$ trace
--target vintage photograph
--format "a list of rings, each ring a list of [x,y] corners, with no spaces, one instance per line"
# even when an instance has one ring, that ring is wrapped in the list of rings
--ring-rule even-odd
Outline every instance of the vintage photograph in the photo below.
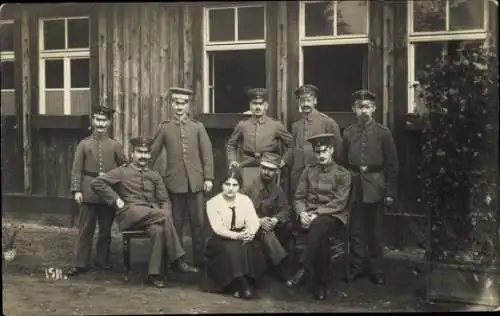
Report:
[[[309,1],[237,1],[56,3],[8,3],[0,5],[2,236],[2,307],[4,315],[114,315],[254,313],[339,313],[500,311],[500,226],[499,195],[498,0],[313,0]]]

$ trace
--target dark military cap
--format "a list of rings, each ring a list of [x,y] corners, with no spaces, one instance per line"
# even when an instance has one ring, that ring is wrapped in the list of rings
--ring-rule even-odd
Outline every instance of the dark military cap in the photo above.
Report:
[[[268,167],[266,168],[276,169],[280,168],[281,161],[281,157],[275,153],[265,152],[262,156],[260,160],[260,164],[263,166]]]
[[[362,89],[357,91],[352,94],[353,100],[354,101],[358,101],[358,100],[362,101],[366,100],[373,101],[377,100],[375,94],[367,90]]]
[[[334,145],[334,139],[335,135],[332,133],[324,133],[322,134],[318,134],[314,136],[308,138],[307,141],[311,143],[313,148],[313,149],[324,150],[326,146]]]
[[[262,103],[267,100],[267,93],[268,93],[267,89],[263,88],[252,88],[247,90],[247,94],[250,100],[254,103]]]
[[[319,90],[316,86],[309,84],[305,84],[303,85],[298,87],[294,92],[295,96],[298,98],[304,95],[310,95],[315,96],[318,94]]]
[[[104,115],[108,118],[110,119],[115,112],[115,110],[114,109],[102,106],[94,106],[92,112],[93,114],[97,114]]]
[[[129,143],[133,146],[131,147],[146,147],[150,148],[152,141],[152,139],[148,137],[143,136],[139,136],[139,137],[132,138]]]
[[[186,88],[175,87],[171,87],[169,90],[169,91],[171,95],[175,94],[177,98],[178,97],[189,99],[194,93],[194,91],[190,89]]]

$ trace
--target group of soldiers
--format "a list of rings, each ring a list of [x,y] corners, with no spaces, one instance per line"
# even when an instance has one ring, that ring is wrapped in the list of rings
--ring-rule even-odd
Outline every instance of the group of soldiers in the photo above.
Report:
[[[354,93],[352,107],[358,122],[345,129],[342,136],[336,120],[316,110],[318,90],[315,86],[306,84],[297,88],[295,92],[302,117],[292,125],[291,134],[281,122],[267,115],[268,103],[266,89],[258,88],[248,90],[251,117],[239,122],[227,141],[226,148],[228,168],[239,168],[243,177],[242,193],[250,197],[259,216],[260,230],[274,232],[278,241],[269,245],[269,259],[277,276],[288,286],[293,287],[309,281],[315,299],[324,300],[330,274],[328,236],[349,224],[351,252],[349,278],[353,280],[367,275],[374,284],[384,284],[381,262],[382,256],[381,237],[384,205],[391,205],[395,201],[398,166],[396,150],[390,130],[375,121],[372,116],[376,108],[376,96],[369,91],[361,90]],[[94,108],[92,115],[92,135],[81,141],[76,150],[72,171],[71,190],[77,203],[81,204],[81,218],[73,268],[67,273],[74,276],[89,271],[93,236],[97,221],[99,232],[94,266],[109,270],[110,228],[115,217],[121,230],[143,229],[150,234],[152,245],[149,261],[148,276],[155,287],[165,287],[164,272],[161,268],[165,249],[169,265],[182,272],[194,273],[203,267],[207,223],[203,197],[213,189],[214,165],[211,141],[204,126],[188,114],[193,91],[182,88],[170,88],[170,100],[174,115],[171,120],[162,122],[152,138],[138,137],[131,140],[130,161],[124,154],[120,144],[107,135],[114,110],[100,106]],[[290,278],[283,274],[283,265],[289,251],[291,230],[305,236],[305,249],[299,259],[300,267]],[[193,250],[192,263],[186,262],[182,241],[185,215],[189,216]],[[164,148],[166,153],[166,165],[164,177],[149,167],[158,157]],[[284,190],[279,179],[288,168],[290,187]]]

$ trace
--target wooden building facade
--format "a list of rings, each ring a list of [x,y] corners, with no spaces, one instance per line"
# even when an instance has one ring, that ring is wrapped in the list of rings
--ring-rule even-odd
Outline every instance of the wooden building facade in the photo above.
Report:
[[[231,130],[244,115],[248,105],[244,92],[247,87],[267,87],[270,92],[270,115],[281,120],[289,127],[300,115],[293,92],[299,84],[312,83],[320,88],[318,107],[336,120],[342,129],[354,122],[350,99],[351,92],[361,88],[371,89],[378,96],[377,119],[392,129],[397,142],[401,165],[401,183],[400,198],[405,212],[415,213],[415,169],[418,159],[418,146],[408,146],[418,138],[418,132],[412,132],[411,115],[414,111],[412,85],[417,75],[433,57],[468,42],[484,43],[491,34],[497,34],[496,4],[489,0],[375,1],[292,1],[240,2],[114,3],[9,4],[2,7],[0,20],[2,76],[1,104],[2,122],[2,196],[24,206],[26,201],[36,201],[39,208],[64,208],[71,204],[69,186],[71,165],[76,144],[88,134],[90,106],[94,104],[103,104],[116,110],[112,134],[128,150],[128,139],[137,135],[153,135],[156,125],[170,116],[167,94],[169,86],[184,86],[195,90],[191,113],[205,124],[213,141],[216,166],[216,191],[226,168],[224,144]]]

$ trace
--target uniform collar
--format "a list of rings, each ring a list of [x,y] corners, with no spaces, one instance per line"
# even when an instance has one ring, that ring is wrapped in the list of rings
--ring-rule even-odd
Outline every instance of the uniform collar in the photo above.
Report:
[[[264,114],[262,117],[258,118],[254,116],[253,117],[253,123],[256,124],[264,124],[267,120],[268,119],[267,115]]]
[[[314,108],[311,113],[308,113],[310,114],[304,116],[305,120],[310,121],[312,121],[313,118],[317,117],[319,113],[317,109]]]
[[[323,165],[319,164],[318,165],[321,171],[327,173],[325,172],[330,172],[335,166],[336,164],[332,161],[331,163],[327,165]]]
[[[103,140],[108,138],[109,137],[107,133],[101,134],[99,134],[95,132],[94,132],[91,134],[91,138],[95,140]]]
[[[184,124],[186,123],[188,118],[187,115],[183,116],[182,118],[174,117],[174,120],[173,120],[175,124],[179,125],[180,124]]]
[[[148,171],[149,169],[148,167],[142,168],[141,168],[138,166],[133,162],[129,164],[131,165],[130,166],[134,169],[138,171]]]
[[[357,124],[358,128],[358,130],[364,130],[362,129],[370,130],[375,124],[376,123],[374,119],[372,118],[371,120],[364,124],[364,127],[363,125],[359,123]]]

